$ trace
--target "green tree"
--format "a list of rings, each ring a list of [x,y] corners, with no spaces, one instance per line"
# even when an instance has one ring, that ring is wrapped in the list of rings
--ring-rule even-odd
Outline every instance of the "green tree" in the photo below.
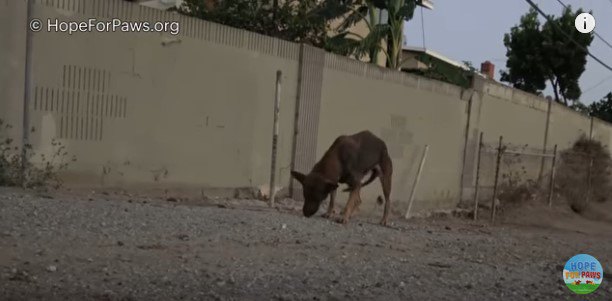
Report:
[[[404,21],[410,21],[413,17],[415,8],[420,1],[416,0],[377,0],[379,1],[374,1],[376,6],[381,9],[386,9],[388,13],[387,28],[387,37],[386,41],[387,47],[387,67],[398,70],[400,69],[403,63],[402,57],[403,41],[403,29]]]
[[[590,107],[586,105],[579,101],[575,101],[568,107],[578,112],[586,115],[590,115],[591,114]]]
[[[582,9],[572,12],[571,7],[567,6],[560,17],[553,19],[553,23],[547,22],[542,29],[543,37],[543,51],[545,60],[545,64],[549,70],[546,75],[548,80],[551,84],[557,101],[561,97],[565,105],[568,105],[568,101],[575,101],[579,99],[581,95],[581,90],[579,86],[579,79],[585,70],[588,54],[584,49],[588,49],[594,38],[593,33],[585,34],[578,32],[575,28],[575,20],[577,15],[583,13]],[[568,35],[576,42],[583,47],[578,47],[575,43],[568,39],[566,35]]]
[[[511,82],[514,87],[534,94],[546,88],[546,80],[545,76],[546,72],[543,55],[541,48],[543,37],[540,30],[541,24],[538,18],[538,14],[535,10],[531,9],[528,13],[521,17],[519,25],[512,27],[510,33],[504,34],[504,44],[507,49],[507,59],[506,66],[509,70],[501,72],[501,81]]]
[[[321,48],[325,46],[332,21],[345,15],[353,4],[352,1],[329,0],[325,1],[309,0],[289,0],[281,2],[266,0],[233,0],[219,1],[197,0],[184,0],[182,6],[176,10],[180,13],[210,21],[267,35],[290,41],[309,44]]]
[[[588,108],[589,112],[591,116],[596,117],[602,120],[612,123],[612,91],[600,100],[591,104]]]
[[[537,94],[546,88],[547,80],[551,85],[555,96],[555,100],[566,105],[570,105],[570,101],[577,101],[581,94],[579,79],[585,69],[587,52],[583,50],[589,47],[593,39],[593,34],[583,34],[575,30],[574,23],[575,17],[584,11],[580,9],[575,12],[568,6],[559,17],[552,16],[543,25],[539,22],[537,12],[532,9],[522,17],[519,25],[512,27],[510,33],[504,35],[504,44],[507,49],[507,71],[502,71],[501,80],[511,83],[516,88]]]

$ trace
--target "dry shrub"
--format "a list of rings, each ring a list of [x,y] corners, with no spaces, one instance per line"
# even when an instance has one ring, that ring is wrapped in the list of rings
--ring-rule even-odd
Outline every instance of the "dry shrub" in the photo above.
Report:
[[[526,156],[518,154],[505,154],[501,162],[501,170],[500,177],[498,198],[502,206],[506,206],[519,205],[527,201],[531,202],[541,197],[542,189],[535,179],[531,178],[525,165],[534,163],[526,159]],[[512,150],[520,152],[526,152],[528,145],[524,145],[519,147],[513,147]],[[538,157],[536,160],[540,160]]]
[[[591,201],[602,202],[608,201],[612,193],[612,186],[610,182],[610,172],[612,165],[612,161],[608,150],[601,142],[595,141],[583,136],[575,142],[572,148],[561,152],[559,159],[559,165],[557,170],[556,187],[558,193],[562,198],[566,200],[573,210],[579,213],[583,212]]]
[[[521,204],[527,201],[534,201],[542,198],[543,191],[536,181],[530,180],[525,181],[527,182],[519,183],[513,185],[506,183],[500,185],[500,191],[498,195],[499,200],[502,205],[515,205]]]
[[[47,156],[44,154],[36,154],[33,150],[31,145],[25,145],[25,162],[23,162],[24,157],[19,148],[11,138],[5,138],[6,134],[12,127],[0,119],[0,186],[19,186],[27,188],[37,188],[46,187],[59,188],[62,183],[59,173],[68,167],[69,162],[77,161],[75,157],[69,158],[66,148],[58,141],[52,140],[52,153]],[[39,161],[34,165],[33,161]]]

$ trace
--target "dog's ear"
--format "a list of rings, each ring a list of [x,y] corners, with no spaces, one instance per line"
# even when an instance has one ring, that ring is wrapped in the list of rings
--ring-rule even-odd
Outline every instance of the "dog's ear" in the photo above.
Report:
[[[291,171],[291,175],[299,182],[303,185],[305,177],[306,177],[305,175],[299,172],[295,171]]]

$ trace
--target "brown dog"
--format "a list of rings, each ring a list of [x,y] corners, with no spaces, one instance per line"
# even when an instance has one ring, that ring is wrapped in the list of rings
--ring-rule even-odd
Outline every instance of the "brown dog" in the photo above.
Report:
[[[334,202],[339,182],[347,184],[350,195],[345,208],[342,223],[347,223],[355,208],[361,203],[360,192],[361,187],[370,183],[378,176],[381,182],[385,201],[384,212],[380,224],[387,225],[390,203],[390,195],[392,175],[392,164],[385,142],[369,131],[364,131],[348,136],[344,135],[337,138],[308,175],[295,171],[291,171],[292,176],[302,184],[304,200],[303,213],[308,218],[317,212],[323,200],[330,194],[330,202],[325,216],[332,217],[334,210]],[[368,172],[372,172],[371,177],[364,183],[360,182]]]

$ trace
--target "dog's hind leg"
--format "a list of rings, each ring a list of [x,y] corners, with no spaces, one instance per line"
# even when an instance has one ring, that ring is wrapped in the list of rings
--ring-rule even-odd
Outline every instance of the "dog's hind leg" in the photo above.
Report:
[[[381,165],[381,171],[382,173],[380,177],[379,176],[381,182],[383,193],[385,200],[383,216],[380,223],[381,225],[386,226],[388,222],[388,217],[390,209],[390,196],[392,177],[393,169],[391,160],[386,150],[385,151],[382,156]]]
[[[351,214],[351,217],[355,214],[361,210],[359,208],[362,202],[362,200],[359,193],[358,195],[357,193],[356,199],[357,197],[356,202],[353,211]]]

